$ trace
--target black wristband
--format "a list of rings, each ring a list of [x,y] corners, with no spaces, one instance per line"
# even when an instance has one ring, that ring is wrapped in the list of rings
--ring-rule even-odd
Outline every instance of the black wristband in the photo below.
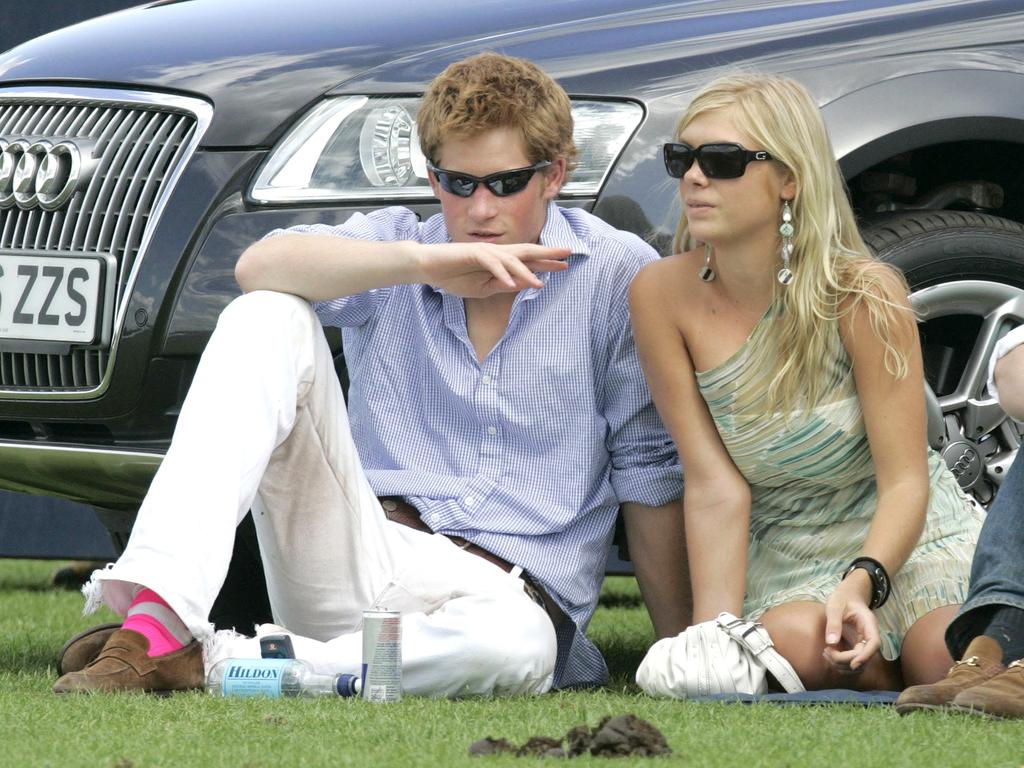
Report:
[[[889,576],[884,566],[876,559],[861,555],[853,560],[843,575],[843,580],[857,569],[864,569],[870,577],[872,585],[872,593],[869,608],[874,610],[883,606],[890,596],[891,588]]]

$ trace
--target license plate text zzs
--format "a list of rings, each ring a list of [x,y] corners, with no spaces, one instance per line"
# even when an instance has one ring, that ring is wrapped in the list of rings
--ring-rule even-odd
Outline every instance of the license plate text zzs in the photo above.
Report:
[[[0,254],[0,339],[20,339],[32,341],[51,341],[89,344],[96,339],[104,266],[100,259],[84,258],[42,257]]]

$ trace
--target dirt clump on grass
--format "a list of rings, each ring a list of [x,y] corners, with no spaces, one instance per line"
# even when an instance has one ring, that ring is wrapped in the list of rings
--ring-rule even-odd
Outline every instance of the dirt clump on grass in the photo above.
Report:
[[[519,748],[503,738],[488,737],[475,742],[467,749],[470,756],[480,756],[506,754],[528,757],[574,757],[587,754],[608,757],[652,757],[668,755],[672,752],[663,734],[652,724],[631,714],[603,718],[597,726],[591,729],[586,724],[573,727],[561,739],[543,736],[533,736]]]

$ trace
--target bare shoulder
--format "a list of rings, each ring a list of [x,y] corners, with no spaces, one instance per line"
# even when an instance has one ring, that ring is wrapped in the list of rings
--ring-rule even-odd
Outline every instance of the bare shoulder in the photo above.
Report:
[[[894,319],[903,318],[905,323],[913,323],[913,311],[910,303],[908,286],[901,272],[891,265],[872,259],[867,259],[855,265],[848,276],[847,285],[850,290],[840,301],[840,328],[845,331],[853,330],[863,325],[867,328],[870,324],[871,306],[889,309],[885,313]]]
[[[697,275],[701,262],[697,260],[697,251],[691,251],[665,257],[646,265],[635,278],[631,287],[631,302],[656,302],[663,305],[686,306],[688,297],[699,282]]]
[[[855,265],[847,283],[849,291],[840,301],[839,329],[845,348],[855,362],[862,359],[872,366],[886,358],[886,349],[908,356],[918,346],[916,319],[910,300],[906,281],[896,268],[875,260],[866,260]]]
[[[890,264],[873,259],[866,263],[863,270],[866,278],[866,287],[878,297],[898,303],[909,306],[909,289],[906,281],[901,271],[896,267]]]

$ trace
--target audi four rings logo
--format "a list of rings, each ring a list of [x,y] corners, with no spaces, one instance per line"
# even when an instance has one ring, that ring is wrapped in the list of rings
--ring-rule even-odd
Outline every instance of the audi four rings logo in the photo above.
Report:
[[[12,140],[0,138],[0,210],[16,206],[23,209],[29,209],[37,206],[45,210],[55,210],[69,200],[77,187],[82,171],[82,154],[78,146],[70,140],[59,141],[18,139]]]

